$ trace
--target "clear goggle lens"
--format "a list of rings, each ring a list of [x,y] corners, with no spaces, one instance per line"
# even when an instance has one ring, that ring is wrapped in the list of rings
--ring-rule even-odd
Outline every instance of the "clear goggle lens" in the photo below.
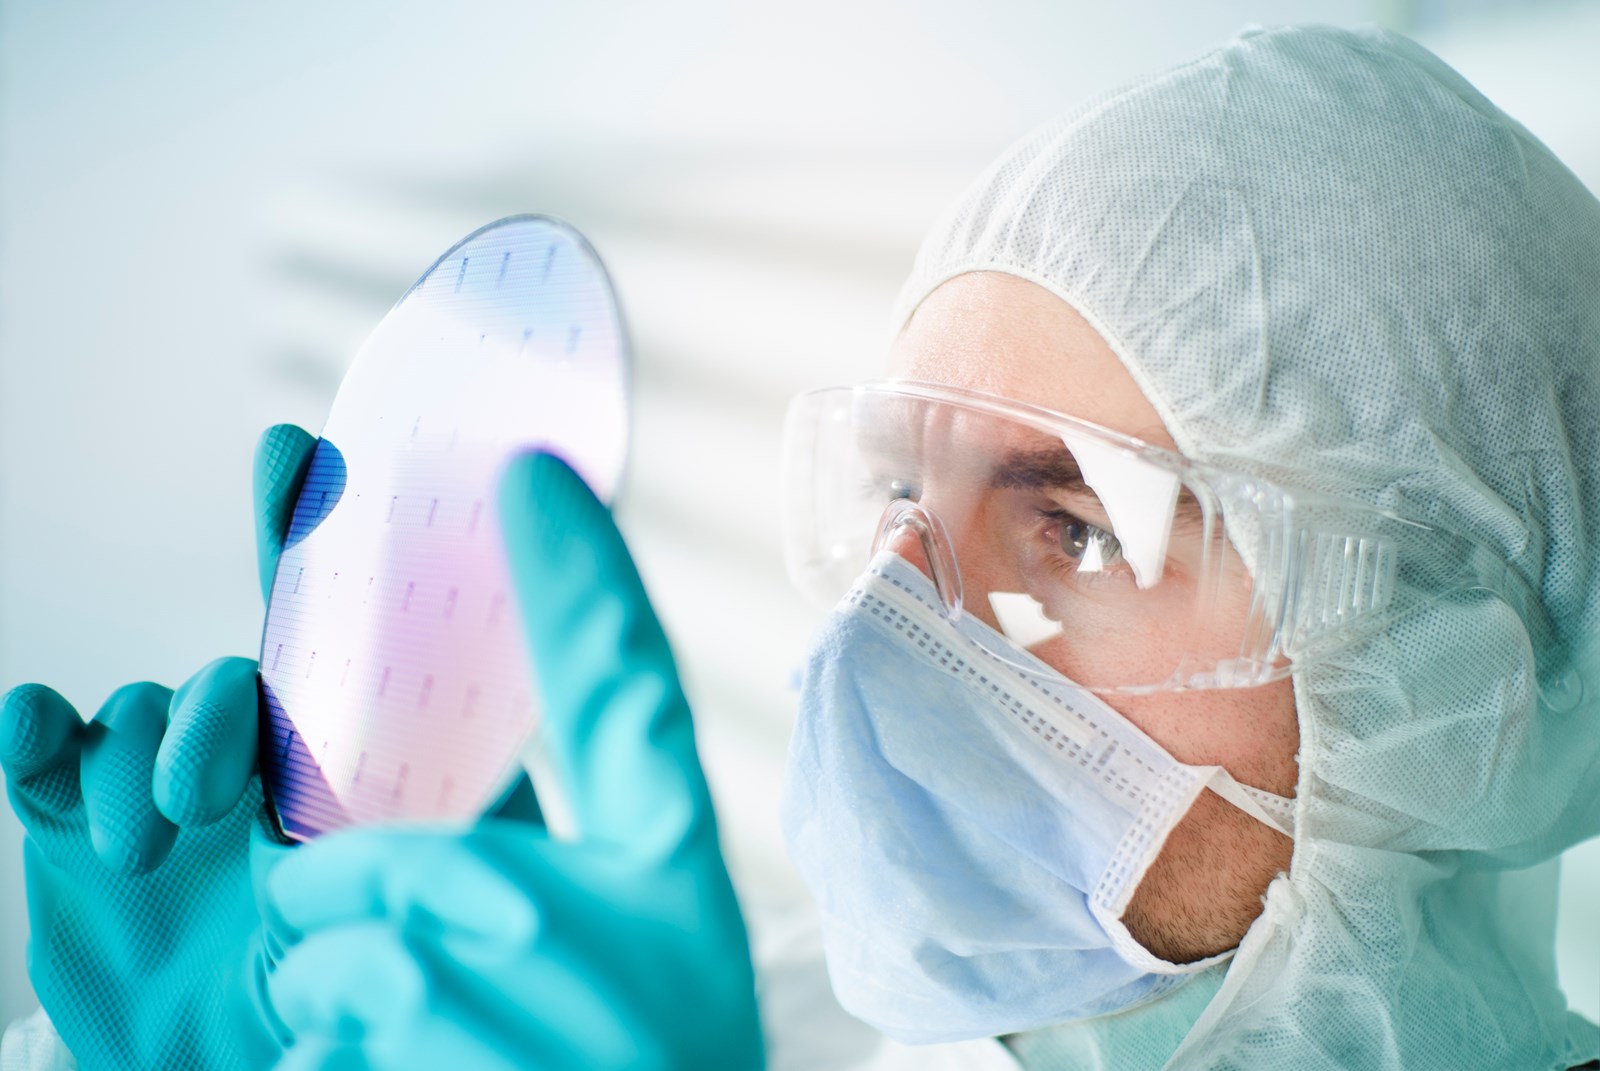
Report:
[[[1376,510],[1280,489],[1261,481],[1191,463],[1180,456],[1076,419],[974,392],[899,382],[816,391],[794,400],[785,431],[786,555],[792,577],[805,592],[828,604],[845,594],[874,554],[889,549],[920,568],[936,586],[950,616],[972,615],[1007,637],[1024,667],[1048,666],[1091,690],[1131,692],[1254,685],[1287,676],[1292,662],[1371,633],[1420,600],[1463,587],[1503,588],[1504,564],[1472,543]]]

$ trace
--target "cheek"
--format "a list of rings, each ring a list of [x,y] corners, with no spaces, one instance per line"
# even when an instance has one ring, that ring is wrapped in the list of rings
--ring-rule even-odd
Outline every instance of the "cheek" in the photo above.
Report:
[[[1188,605],[1180,593],[1169,597],[1161,590],[1130,596],[1126,584],[1116,582],[1117,592],[1100,598],[1092,592],[1065,596],[1053,604],[1043,604],[1046,617],[1066,623],[1060,635],[1029,649],[1071,680],[1089,687],[1162,684],[1171,680],[1195,649]]]
[[[1299,730],[1292,680],[1285,679],[1252,688],[1212,689],[1141,696],[1107,696],[1108,701],[1179,760],[1192,765],[1219,765],[1244,783],[1284,796],[1294,796],[1298,773]],[[1248,572],[1230,547],[1224,547],[1221,558],[1222,571],[1217,578],[1217,600],[1206,627],[1183,635],[1158,636],[1155,641],[1170,643],[1205,658],[1233,657],[1241,650],[1242,631],[1248,626],[1251,585]]]
[[[1300,742],[1292,683],[1287,679],[1252,688],[1211,690],[1141,696],[1106,696],[1106,701],[1185,764],[1222,766],[1244,783],[1285,796],[1294,796],[1298,772],[1296,757]]]

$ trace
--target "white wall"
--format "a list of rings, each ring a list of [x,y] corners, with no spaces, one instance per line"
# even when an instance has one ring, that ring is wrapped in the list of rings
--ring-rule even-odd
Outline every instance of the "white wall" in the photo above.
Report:
[[[786,589],[777,557],[771,476],[782,404],[799,387],[861,378],[876,371],[889,301],[923,228],[943,202],[1014,136],[1090,93],[1197,53],[1251,20],[1354,22],[1405,8],[1356,0],[1139,4],[843,0],[781,6],[700,0],[671,4],[358,2],[335,5],[6,5],[0,12],[0,684],[43,679],[89,711],[117,683],[144,677],[174,683],[219,653],[253,654],[261,621],[250,540],[248,465],[254,436],[278,419],[318,428],[349,355],[414,275],[455,239],[495,216],[534,209],[563,216],[587,231],[613,269],[638,346],[638,456],[621,518],[683,659],[741,886],[761,911],[795,896],[775,838],[774,786],[787,730],[790,672],[813,618]],[[1430,7],[1426,39],[1600,186],[1596,79],[1579,43],[1600,33],[1595,17],[1547,4],[1533,24],[1447,23]],[[28,1010],[17,829],[0,807],[0,1022]],[[1600,1016],[1600,935],[1594,915],[1563,917],[1568,989]],[[1600,847],[1589,845],[1568,872],[1569,904],[1600,889]]]

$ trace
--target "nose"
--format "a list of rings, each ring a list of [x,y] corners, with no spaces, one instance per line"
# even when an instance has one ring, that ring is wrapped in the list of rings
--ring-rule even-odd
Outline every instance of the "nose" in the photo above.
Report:
[[[930,580],[934,580],[934,571],[925,547],[923,534],[910,524],[903,522],[886,532],[877,550],[889,550],[916,568]]]
[[[922,572],[933,583],[949,618],[955,621],[962,613],[962,587],[952,544],[937,514],[910,499],[896,499],[885,509],[872,550],[874,555],[883,550],[889,550]]]

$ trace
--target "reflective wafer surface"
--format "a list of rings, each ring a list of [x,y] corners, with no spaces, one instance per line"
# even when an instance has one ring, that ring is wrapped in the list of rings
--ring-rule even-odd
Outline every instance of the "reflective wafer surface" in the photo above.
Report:
[[[537,720],[537,701],[508,577],[496,509],[496,486],[507,458],[530,446],[562,455],[605,501],[613,497],[627,453],[628,358],[625,334],[607,276],[595,253],[572,227],[543,217],[521,216],[488,225],[449,250],[394,307],[362,347],[341,386],[303,485],[269,599],[260,664],[267,718],[260,755],[263,780],[284,834],[300,840],[350,824],[391,819],[471,819],[496,800],[508,785]]]

